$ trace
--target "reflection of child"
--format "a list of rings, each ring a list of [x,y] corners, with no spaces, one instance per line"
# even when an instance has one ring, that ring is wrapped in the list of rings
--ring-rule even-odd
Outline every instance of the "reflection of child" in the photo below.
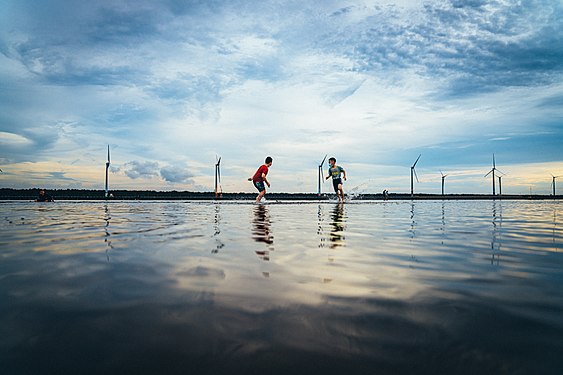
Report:
[[[254,186],[256,187],[259,192],[258,196],[256,198],[256,203],[259,203],[261,199],[265,196],[266,192],[266,187],[265,189],[264,182],[270,188],[270,184],[266,177],[267,173],[268,175],[269,168],[272,164],[272,159],[269,155],[265,160],[265,164],[261,165],[256,172],[253,177],[248,179],[248,180],[253,182]]]
[[[329,160],[330,167],[328,171],[329,175],[325,178],[328,180],[331,176],[332,178],[333,186],[336,193],[339,199],[343,202],[344,198],[343,185],[341,175],[343,174],[344,181],[347,181],[346,172],[341,166],[336,166],[336,159],[332,156]]]

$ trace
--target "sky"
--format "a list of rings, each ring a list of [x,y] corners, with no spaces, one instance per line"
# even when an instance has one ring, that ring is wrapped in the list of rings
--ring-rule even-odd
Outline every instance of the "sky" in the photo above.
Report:
[[[221,187],[224,192],[254,192],[248,179],[269,154],[274,160],[269,176],[272,192],[317,192],[317,167],[325,155],[335,156],[348,175],[344,190],[353,193],[410,191],[410,167],[419,155],[415,193],[440,193],[441,173],[446,174],[446,193],[491,193],[492,179],[484,176],[491,168],[494,153],[497,168],[504,173],[501,190],[506,194],[551,193],[552,175],[563,175],[563,4],[560,0],[500,1],[462,0],[436,1],[335,1],[93,0],[88,2],[65,0],[0,0],[0,188],[104,189],[107,144],[111,148],[110,189],[129,189],[213,191],[215,161],[221,156]],[[328,193],[333,185],[326,181],[321,188]],[[563,177],[556,192],[563,195]]]

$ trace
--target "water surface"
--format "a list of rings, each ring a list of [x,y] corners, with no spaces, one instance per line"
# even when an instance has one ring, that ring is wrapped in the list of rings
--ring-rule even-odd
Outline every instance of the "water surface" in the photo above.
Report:
[[[279,203],[260,205],[231,202],[109,202],[0,202],[0,366],[5,374],[116,373],[152,374],[157,373],[323,373],[408,374],[413,373],[560,374],[563,368],[563,263],[560,201],[441,201],[334,203]]]

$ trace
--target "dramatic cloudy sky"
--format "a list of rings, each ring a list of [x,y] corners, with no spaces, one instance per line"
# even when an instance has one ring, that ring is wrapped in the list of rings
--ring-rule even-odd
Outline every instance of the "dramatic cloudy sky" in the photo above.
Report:
[[[268,154],[275,158],[271,171],[272,191],[316,192],[317,165],[325,154],[336,156],[349,173],[348,192],[408,191],[410,166],[419,154],[417,192],[440,192],[440,170],[447,175],[446,192],[489,193],[492,181],[483,177],[491,167],[493,152],[503,177],[503,193],[549,193],[552,174],[563,174],[563,5],[561,0],[338,1],[136,0],[0,0],[0,169],[0,187],[103,188],[107,145],[111,145],[111,188],[170,190],[212,190],[215,156],[222,156],[223,191],[254,191],[247,179]]]

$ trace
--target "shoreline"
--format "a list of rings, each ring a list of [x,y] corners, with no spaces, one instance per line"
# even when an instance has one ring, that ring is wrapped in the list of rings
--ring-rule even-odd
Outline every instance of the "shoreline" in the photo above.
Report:
[[[213,192],[163,191],[142,191],[120,190],[111,191],[113,198],[106,198],[103,190],[87,190],[67,189],[65,190],[48,190],[48,194],[56,201],[79,201],[84,200],[121,201],[125,200],[140,201],[176,201],[180,200],[195,201],[254,201],[256,194],[243,192],[235,193],[224,193],[216,199]],[[558,200],[563,199],[563,195],[533,195],[527,194],[521,195],[463,194],[429,194],[419,193],[412,196],[407,193],[389,193],[388,201],[423,200]],[[330,194],[301,193],[267,193],[266,198],[268,202],[278,201],[327,202],[335,202],[336,194]],[[33,200],[37,198],[39,189],[0,189],[0,200],[4,201],[19,200]],[[366,193],[363,194],[346,195],[348,201],[385,201],[382,193]]]

